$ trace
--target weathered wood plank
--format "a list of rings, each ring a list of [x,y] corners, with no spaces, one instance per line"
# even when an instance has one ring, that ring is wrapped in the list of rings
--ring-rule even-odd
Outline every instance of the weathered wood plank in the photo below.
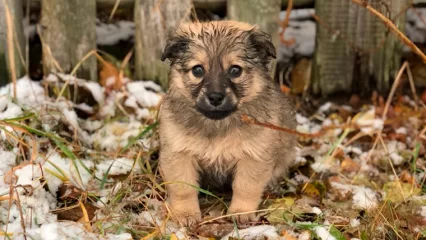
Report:
[[[314,61],[312,79],[312,88],[314,93],[326,95],[338,92],[358,92],[368,94],[373,88],[383,92],[388,90],[397,71],[400,66],[401,44],[399,40],[387,30],[383,23],[365,9],[345,0],[329,0],[316,2],[316,13],[322,22],[317,25],[317,43]],[[368,3],[387,16],[396,16],[408,4],[407,0],[373,0]],[[403,30],[405,22],[405,16],[400,16],[395,23]]]
[[[96,1],[78,0],[67,1],[57,0],[42,0],[42,17],[40,23],[42,27],[43,59],[43,70],[45,75],[49,74],[52,70],[57,70],[56,62],[65,73],[69,73],[88,53],[96,49]],[[97,81],[97,65],[95,56],[91,56],[82,64],[77,72],[77,77]]]
[[[180,23],[189,19],[191,10],[191,0],[169,0],[165,1],[151,0],[137,0],[134,14],[136,27],[135,36],[135,79],[149,79],[159,82],[163,87],[167,87],[168,83],[168,64],[161,61],[161,55],[165,47],[168,34],[176,30]]]
[[[13,19],[13,33],[15,34],[13,43],[14,47],[14,60],[15,64],[16,78],[22,77],[25,73],[24,61],[25,51],[25,38],[23,30],[23,13],[22,0],[7,0],[4,2],[0,0],[0,86],[7,84],[11,78],[10,73],[10,64],[8,54],[9,48],[8,50],[7,37],[7,32],[8,28],[6,18],[6,9],[4,3],[7,3]]]

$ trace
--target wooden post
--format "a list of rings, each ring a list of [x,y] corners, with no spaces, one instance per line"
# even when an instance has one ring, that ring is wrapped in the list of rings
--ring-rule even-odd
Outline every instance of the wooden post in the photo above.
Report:
[[[8,50],[13,51],[14,65],[16,78],[22,77],[25,73],[25,38],[23,30],[23,11],[22,0],[0,0],[0,86],[6,85],[12,79],[11,74],[12,74]],[[12,21],[13,45],[13,49],[10,50],[8,47],[8,32],[7,15],[6,8],[5,3],[6,3],[10,12],[10,16]]]
[[[181,22],[189,20],[191,12],[191,0],[169,0],[165,1],[159,0],[136,0],[135,5],[135,12],[134,14],[136,27],[135,36],[135,78],[140,80],[145,79],[153,80],[159,82],[163,88],[167,88],[168,82],[168,64],[161,61],[161,56],[165,46],[168,34],[176,30]]]
[[[96,49],[96,1],[88,0],[69,0],[65,1],[59,0],[42,0],[41,18],[41,22],[42,29],[41,38],[43,46],[43,69],[45,76],[54,70],[59,71],[58,67],[66,73],[70,73],[75,66],[90,52]],[[77,77],[89,80],[97,81],[97,72],[96,57],[92,56],[85,60],[82,64],[77,72]]]
[[[368,94],[374,89],[384,92],[388,90],[394,77],[400,66],[402,45],[396,37],[386,28],[382,22],[365,9],[346,0],[324,0],[316,2],[316,13],[320,20],[317,26],[317,43],[314,61],[312,79],[312,89],[315,94],[327,95],[340,92]],[[392,19],[408,4],[406,0],[372,0],[368,3],[373,7]],[[404,30],[405,16],[399,16],[396,21],[397,26]]]
[[[279,39],[278,33],[279,25],[279,15],[281,8],[281,0],[264,0],[260,1],[256,0],[228,0],[227,5],[228,19],[246,22],[252,24],[257,24],[264,31],[271,35],[274,44],[277,48]]]

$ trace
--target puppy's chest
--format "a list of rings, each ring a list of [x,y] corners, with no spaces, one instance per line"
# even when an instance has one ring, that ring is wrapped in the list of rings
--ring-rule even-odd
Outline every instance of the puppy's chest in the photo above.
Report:
[[[249,132],[237,130],[233,130],[223,136],[217,137],[211,137],[211,138],[200,135],[188,135],[182,132],[174,136],[179,136],[172,149],[177,152],[187,152],[194,156],[202,163],[209,165],[214,164],[214,165],[219,164],[233,165],[237,161],[246,158],[260,158],[267,146],[266,145],[267,141],[261,141],[266,137],[261,134],[254,136],[250,136]]]

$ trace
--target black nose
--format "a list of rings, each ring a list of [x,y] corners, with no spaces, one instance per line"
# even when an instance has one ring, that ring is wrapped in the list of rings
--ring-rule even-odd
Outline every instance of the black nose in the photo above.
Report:
[[[207,97],[210,104],[216,107],[222,104],[225,97],[226,96],[222,93],[216,92],[211,92],[213,93],[209,93]]]

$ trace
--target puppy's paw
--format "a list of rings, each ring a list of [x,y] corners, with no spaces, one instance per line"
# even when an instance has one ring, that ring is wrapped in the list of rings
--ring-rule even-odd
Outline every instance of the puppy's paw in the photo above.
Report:
[[[197,211],[189,210],[191,209],[188,209],[184,210],[175,210],[173,216],[175,221],[180,225],[186,227],[191,227],[195,225],[199,222],[201,221],[201,212]]]
[[[255,212],[254,214],[253,212],[255,209],[250,210],[246,210],[233,208],[232,207],[228,210],[227,214],[229,215],[232,214],[232,217],[240,224],[245,224],[258,221],[258,217]],[[250,213],[244,213],[246,212],[252,212]]]

